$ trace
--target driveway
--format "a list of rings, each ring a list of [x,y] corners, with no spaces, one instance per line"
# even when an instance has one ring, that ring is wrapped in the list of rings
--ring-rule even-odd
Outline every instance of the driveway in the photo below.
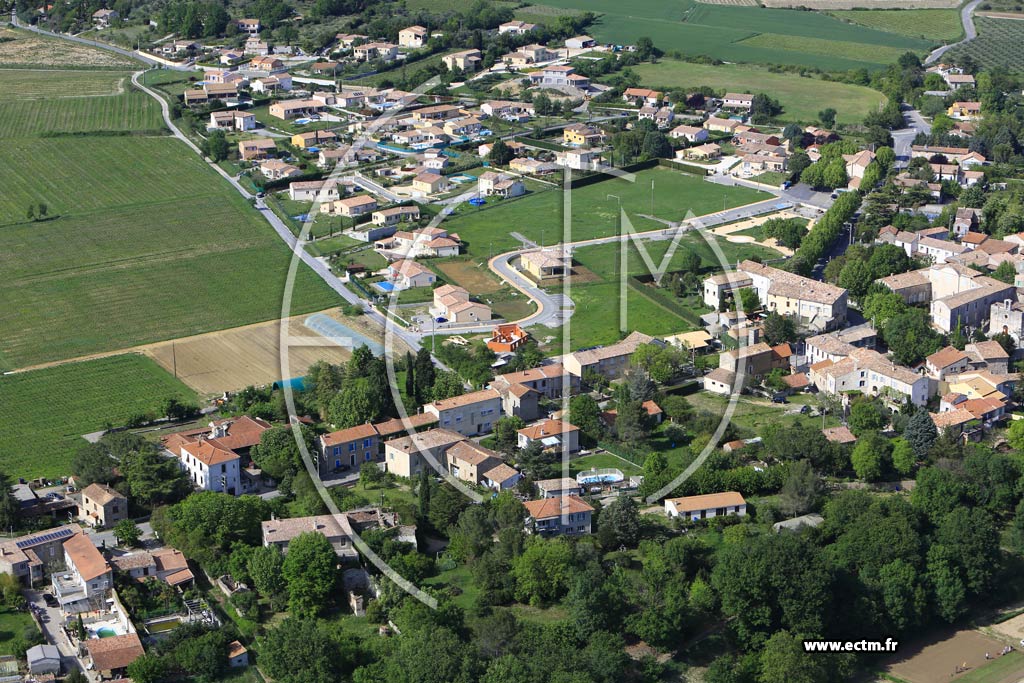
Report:
[[[77,650],[71,643],[61,628],[63,617],[59,608],[51,608],[46,605],[42,597],[43,590],[27,589],[23,592],[27,601],[39,615],[44,637],[49,644],[56,645],[60,653],[63,671],[66,673],[76,669],[84,669],[77,657]]]

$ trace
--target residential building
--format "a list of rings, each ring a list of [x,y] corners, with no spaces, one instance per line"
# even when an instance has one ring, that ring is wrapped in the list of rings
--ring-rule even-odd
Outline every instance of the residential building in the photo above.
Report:
[[[970,356],[964,352],[950,345],[926,357],[926,370],[929,377],[936,380],[944,380],[947,375],[954,374],[959,374],[970,367]]]
[[[749,111],[752,105],[753,95],[745,93],[727,93],[723,96],[722,103],[722,107],[733,109],[740,109]]]
[[[737,392],[743,388],[742,386],[737,387],[736,382],[737,378],[736,373],[721,367],[713,370],[703,377],[702,384],[705,391],[721,395],[731,395],[735,389]]]
[[[1024,304],[1014,299],[1005,299],[991,304],[989,311],[989,335],[993,336],[997,334],[1008,334],[1014,341],[1018,348],[1024,347]]]
[[[746,516],[746,501],[740,493],[733,491],[719,493],[673,498],[669,498],[664,501],[666,513],[669,517],[681,517],[691,521],[696,521],[729,515]]]
[[[704,122],[703,127],[708,130],[715,132],[734,133],[741,124],[741,122],[734,119],[727,119],[711,116]]]
[[[449,323],[465,324],[485,322],[490,320],[492,313],[490,307],[482,303],[471,301],[469,292],[461,287],[447,284],[435,289],[433,293],[433,305],[430,310],[433,316],[446,319]]]
[[[445,104],[429,106],[417,109],[412,112],[412,117],[415,122],[423,123],[428,122],[442,122],[451,119],[464,117],[465,113],[461,107],[455,105]]]
[[[418,48],[423,47],[429,39],[429,32],[424,26],[414,25],[398,31],[398,43],[399,47]]]
[[[232,495],[239,495],[241,491],[241,473],[240,458],[235,452],[220,445],[216,439],[207,439],[203,438],[195,442],[182,444],[180,448],[179,459],[183,469],[189,476],[190,480],[197,489],[208,491],[222,492]]]
[[[530,103],[514,101],[496,100],[491,100],[483,103],[480,107],[481,113],[488,116],[519,121],[525,118],[531,118],[535,116],[535,111],[534,106]]]
[[[965,327],[978,327],[987,319],[993,303],[1016,298],[1015,287],[980,273],[970,268],[954,263],[945,263],[920,270],[880,279],[880,283],[897,293],[909,303],[922,303],[930,300],[930,314],[933,326],[946,333],[951,332],[958,324]]]
[[[563,362],[568,372],[582,379],[587,372],[594,372],[600,374],[609,380],[617,379],[628,369],[632,355],[641,345],[652,343],[663,344],[659,341],[638,331],[634,331],[621,341],[611,345],[597,348],[574,352],[564,357]]]
[[[303,181],[296,181],[289,184],[289,199],[293,201],[309,201],[332,202],[338,200],[345,189],[336,180],[330,179],[325,180]]]
[[[387,269],[387,276],[398,289],[405,289],[430,286],[434,284],[437,278],[433,271],[413,260],[404,259],[390,263]]]
[[[436,428],[385,441],[385,462],[388,471],[405,478],[416,478],[425,467],[433,467],[430,462],[436,463],[437,467],[444,468],[444,452],[451,446],[465,439],[463,435],[448,429]]]
[[[576,170],[593,170],[597,168],[601,159],[601,150],[586,148],[579,148],[555,152],[556,156],[555,163],[559,166]]]
[[[721,157],[721,147],[715,143],[708,143],[688,148],[676,151],[676,159],[682,158],[702,161],[714,160]]]
[[[86,653],[84,660],[87,669],[98,675],[101,680],[125,678],[126,670],[129,665],[137,659],[145,654],[144,649],[137,633],[132,632],[128,634],[86,639],[83,643]]]
[[[248,70],[262,74],[269,75],[285,72],[287,68],[281,59],[268,55],[254,57],[248,64]]]
[[[503,34],[522,35],[536,29],[537,25],[517,20],[513,20],[499,25],[498,31],[499,35]]]
[[[482,60],[482,56],[479,50],[471,49],[449,54],[442,57],[442,61],[449,70],[460,70],[464,72],[473,72],[477,70]]]
[[[572,259],[571,254],[563,248],[542,248],[536,251],[527,252],[520,255],[519,260],[521,269],[538,281],[555,277],[562,277],[571,273]]]
[[[949,73],[942,76],[951,91],[956,91],[963,87],[967,87],[971,88],[975,87],[975,79],[973,75],[967,74]]]
[[[526,193],[526,187],[522,180],[503,173],[492,171],[488,171],[478,176],[478,186],[481,193],[485,196],[496,196],[504,198],[518,197]]]
[[[430,171],[426,171],[417,175],[412,182],[412,187],[415,192],[425,196],[434,195],[446,191],[449,187],[450,183],[441,175]]]
[[[321,476],[344,469],[358,470],[363,464],[382,460],[376,428],[370,424],[364,424],[321,435],[318,439],[319,451],[318,468]]]
[[[591,533],[591,523],[593,508],[578,496],[564,496],[556,498],[547,498],[524,502],[527,515],[526,525],[528,531],[544,536],[573,535],[582,535]]]
[[[440,428],[454,431],[466,436],[475,436],[489,433],[493,428],[494,423],[502,415],[502,400],[499,392],[494,389],[484,389],[459,396],[432,402],[423,406],[425,412],[430,412],[437,416]]]
[[[262,40],[257,36],[250,36],[246,41],[243,48],[243,54],[247,55],[266,56],[270,54],[270,47],[268,43]]]
[[[110,566],[88,536],[80,533],[72,536],[63,543],[64,560],[66,569],[65,573],[52,575],[53,593],[65,614],[76,614],[81,612],[104,609],[106,599],[113,586],[113,576]]]
[[[128,518],[128,501],[126,496],[107,485],[94,482],[81,491],[81,503],[79,507],[79,519],[95,527],[111,527],[118,522]]]
[[[371,216],[371,220],[374,225],[381,226],[393,226],[403,222],[415,222],[419,220],[420,216],[419,206],[415,205],[409,206],[399,206],[387,209],[374,211]]]
[[[714,337],[705,330],[691,331],[693,332],[678,333],[673,335],[665,336],[664,341],[671,346],[680,349],[690,351],[701,352],[706,351],[712,348]]]
[[[378,208],[377,202],[371,195],[359,195],[353,197],[337,200],[331,203],[322,203],[320,209],[322,213],[337,214],[343,216],[352,218],[372,213]]]
[[[522,476],[518,471],[504,463],[499,454],[470,440],[462,440],[450,446],[445,452],[446,469],[455,478],[474,485],[482,485],[499,490],[513,487]]]
[[[25,657],[27,661],[29,674],[40,677],[44,674],[50,674],[54,676],[60,673],[61,667],[61,654],[59,650],[55,645],[45,644],[40,644],[29,648],[25,653]]]
[[[560,168],[558,164],[530,158],[515,158],[509,164],[509,168],[513,171],[526,175],[535,175],[540,176],[549,174],[555,172]]]
[[[554,400],[578,391],[581,379],[576,375],[569,373],[562,363],[553,363],[521,371],[498,375],[490,382],[489,386],[500,390],[504,387],[522,385],[534,390],[546,398]]]
[[[555,498],[566,496],[580,496],[583,492],[583,488],[574,478],[558,478],[536,481],[534,484],[538,492],[538,497],[542,499]]]
[[[297,99],[275,102],[270,105],[268,111],[270,115],[283,120],[289,120],[320,112],[325,109],[325,105],[320,101],[313,99]]]
[[[692,144],[697,144],[705,142],[710,137],[706,128],[687,125],[681,125],[676,127],[669,133],[669,137],[676,139],[683,139]]]
[[[900,405],[908,399],[917,406],[925,406],[933,391],[928,377],[896,364],[875,350],[858,348],[853,350],[849,356],[837,362],[826,360],[810,366],[809,379],[825,394],[836,395],[851,391],[855,391],[888,399],[891,405]]]
[[[171,587],[191,585],[195,578],[183,553],[175,548],[165,547],[153,551],[139,550],[123,554],[115,554],[110,557],[109,561],[115,573],[125,575],[139,582],[144,582],[152,578],[162,581]]]
[[[644,88],[631,87],[624,90],[622,100],[640,106],[646,105],[648,106],[659,107],[664,97],[662,92]]]
[[[878,337],[877,332],[869,323],[864,324],[810,337],[805,340],[804,364],[811,365],[826,360],[837,362],[848,356],[856,348],[874,348]]]
[[[338,138],[334,132],[327,130],[317,130],[294,134],[291,139],[291,144],[300,149],[307,149],[311,147],[317,147],[324,144],[332,144],[337,142]]]
[[[248,651],[237,639],[228,644],[228,656],[229,668],[241,668],[249,666],[249,662]]]
[[[371,42],[358,45],[353,48],[353,56],[360,61],[381,60],[385,62],[394,61],[398,55],[398,46],[387,42]]]
[[[593,147],[599,145],[604,139],[604,133],[599,129],[595,127],[580,123],[575,123],[567,126],[563,129],[563,143],[567,145]]]
[[[210,123],[208,128],[212,129],[231,130],[241,132],[252,130],[256,128],[256,120],[255,115],[250,113],[236,110],[213,112],[210,115]]]
[[[504,323],[494,327],[491,338],[487,342],[487,347],[497,354],[502,354],[513,353],[528,340],[529,334],[518,325],[513,323]]]
[[[445,229],[427,226],[410,231],[397,231],[391,236],[374,242],[374,248],[389,258],[426,258],[455,256],[460,253],[461,241],[456,233],[448,233]]]
[[[976,101],[956,101],[947,109],[947,115],[951,118],[957,120],[976,120],[981,118],[981,103]]]
[[[276,152],[276,144],[274,140],[269,138],[257,138],[250,140],[243,140],[238,143],[239,155],[242,160],[248,161],[268,158]]]
[[[235,20],[236,26],[240,29],[238,30],[251,36],[259,34],[262,28],[260,20],[257,18],[242,18]]]
[[[467,138],[478,135],[482,129],[482,125],[479,119],[475,117],[465,117],[467,118],[453,119],[445,122],[442,129],[446,135],[452,138]],[[439,159],[448,160],[444,155],[439,155]]]
[[[95,11],[92,15],[92,19],[95,25],[99,28],[106,28],[119,19],[119,14],[116,10],[110,9],[102,9]]]
[[[539,442],[545,450],[552,449],[567,453],[576,453],[579,449],[579,428],[561,420],[548,419],[536,424],[530,425],[518,431],[517,441],[519,448],[527,448],[534,442]]]
[[[403,418],[393,418],[373,425],[377,431],[379,443],[383,443],[390,440],[436,427],[437,423],[437,416],[430,413],[415,413]]]
[[[278,547],[283,553],[287,553],[289,543],[295,538],[304,533],[317,533],[325,537],[330,543],[338,558],[349,560],[358,559],[358,554],[351,542],[351,538],[346,528],[348,521],[343,513],[337,516],[328,514],[306,517],[282,519],[275,518],[261,522],[262,542],[264,547]]]
[[[970,343],[966,345],[964,351],[970,359],[970,368],[977,370],[986,370],[995,375],[1006,375],[1010,372],[1009,365],[1010,355],[997,341],[990,340]]]
[[[59,564],[63,556],[63,543],[75,535],[83,533],[81,527],[75,523],[0,541],[0,572],[13,575],[27,586],[33,586],[44,577],[47,566]]]
[[[277,159],[270,159],[259,162],[259,170],[263,176],[272,181],[285,179],[302,175],[302,170],[293,165]]]

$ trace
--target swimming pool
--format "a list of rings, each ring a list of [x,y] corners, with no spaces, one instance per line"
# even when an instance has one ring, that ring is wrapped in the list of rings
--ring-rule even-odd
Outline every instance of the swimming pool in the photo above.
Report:
[[[620,470],[613,468],[606,468],[596,469],[580,472],[576,477],[577,483],[581,485],[585,485],[611,483],[616,483],[624,480],[624,475]]]
[[[311,123],[312,119],[306,118],[299,118],[294,121],[295,124],[300,125],[305,125]]]
[[[373,283],[373,286],[382,291],[386,293],[391,293],[396,289],[393,283],[385,281]]]

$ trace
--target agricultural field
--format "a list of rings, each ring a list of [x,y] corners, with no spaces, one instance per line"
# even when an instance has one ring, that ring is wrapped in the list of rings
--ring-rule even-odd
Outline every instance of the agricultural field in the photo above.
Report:
[[[555,24],[563,16],[572,16],[581,12],[577,10],[540,5],[527,5],[516,10],[514,16],[516,20],[523,21],[540,25]]]
[[[1003,67],[1009,70],[1019,72],[1024,71],[1024,53],[1019,49],[1024,40],[1024,24],[1022,20],[976,16],[974,19],[978,33],[978,37],[969,42],[954,48],[946,54],[952,61],[969,57],[984,70],[996,67]]]
[[[126,57],[109,52],[53,38],[42,36],[18,29],[2,28],[0,32],[0,66],[17,67],[69,67],[79,69],[112,68],[124,69],[137,67],[138,63]]]
[[[622,44],[632,43],[642,36],[650,37],[655,45],[666,51],[678,50],[686,54],[703,55],[730,62],[799,65],[831,70],[844,70],[858,68],[877,69],[889,63],[892,55],[908,51],[922,54],[932,45],[929,41],[843,22],[824,13],[792,10],[778,10],[738,5],[705,4],[692,0],[670,3],[646,0],[626,4],[612,0],[545,0],[544,5],[590,11],[602,14],[590,32],[599,42]],[[822,50],[817,41],[835,41],[847,45],[836,54]],[[771,38],[752,43],[746,41],[761,34],[770,34]],[[811,39],[806,49],[800,49],[799,39]]]
[[[764,92],[779,100],[784,109],[780,119],[788,121],[812,122],[816,120],[818,112],[827,105],[836,109],[838,123],[854,124],[862,121],[864,116],[884,103],[885,97],[878,91],[865,87],[829,81],[787,73],[774,73],[763,67],[734,64],[724,64],[715,66],[663,59],[655,63],[644,63],[632,67],[646,86],[670,89],[705,85],[719,89],[743,92]]]
[[[854,10],[834,11],[829,14],[843,20],[871,28],[907,36],[948,43],[958,41],[964,33],[958,11],[950,9],[877,9],[875,10]]]
[[[158,411],[169,397],[195,403],[195,393],[151,360],[139,355],[121,355],[0,377],[0,422],[4,427],[0,432],[0,470],[16,477],[34,478],[39,476],[56,477],[67,474],[74,451],[85,442],[81,435],[101,430],[108,424],[122,424],[133,415]]]

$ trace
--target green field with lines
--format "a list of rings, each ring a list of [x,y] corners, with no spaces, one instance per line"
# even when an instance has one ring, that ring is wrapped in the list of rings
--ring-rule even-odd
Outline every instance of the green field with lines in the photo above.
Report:
[[[1024,72],[1024,52],[1020,47],[1024,42],[1024,21],[1015,19],[997,18],[976,15],[974,19],[978,33],[977,38],[965,44],[952,49],[947,54],[953,60],[961,59],[965,56],[970,56],[983,70],[995,67],[1003,67],[1016,72]]]
[[[828,13],[838,18],[871,28],[913,37],[942,42],[955,42],[963,36],[963,30],[958,9],[915,9],[909,10],[887,9],[853,10],[833,11]]]
[[[774,9],[746,6],[705,4],[693,0],[665,3],[654,0],[637,0],[628,4],[612,0],[545,0],[544,5],[590,11],[601,14],[599,21],[587,30],[602,43],[630,44],[643,36],[650,37],[659,48],[667,52],[678,50],[684,54],[703,55],[730,62],[799,65],[831,70],[862,68],[875,69],[890,63],[893,57],[909,50],[923,55],[931,45],[930,41],[849,23],[820,12]],[[837,53],[821,48],[821,41],[836,41],[845,45]],[[765,34],[771,37],[759,41],[751,39]],[[806,39],[807,45],[802,49],[797,39]]]
[[[0,469],[12,476],[25,478],[66,476],[75,450],[86,443],[81,435],[101,430],[108,424],[121,425],[131,416],[153,412],[155,416],[165,400],[172,397],[183,401],[196,402],[195,393],[148,358],[140,355],[122,355],[0,377]]]

